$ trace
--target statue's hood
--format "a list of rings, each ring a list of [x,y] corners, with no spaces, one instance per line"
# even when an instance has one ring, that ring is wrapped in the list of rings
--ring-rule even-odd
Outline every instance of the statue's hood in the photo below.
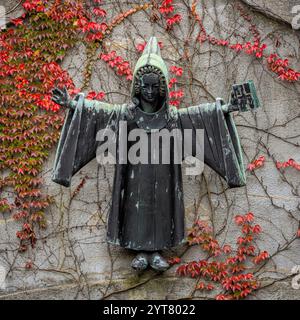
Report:
[[[133,74],[133,78],[131,90],[131,97],[133,98],[135,93],[134,86],[136,79],[138,70],[142,67],[146,66],[147,65],[151,65],[157,68],[161,71],[165,78],[166,82],[166,106],[168,106],[169,96],[169,90],[168,86],[169,80],[168,69],[164,61],[161,56],[160,49],[156,37],[151,37],[147,43],[140,58],[138,60],[135,67]]]

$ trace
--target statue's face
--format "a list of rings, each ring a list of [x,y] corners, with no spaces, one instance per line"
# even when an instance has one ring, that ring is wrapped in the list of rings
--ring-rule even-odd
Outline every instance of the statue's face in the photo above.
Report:
[[[141,98],[147,102],[152,103],[156,101],[158,99],[159,95],[159,90],[160,84],[159,77],[157,74],[153,73],[149,73],[142,76],[141,81]]]

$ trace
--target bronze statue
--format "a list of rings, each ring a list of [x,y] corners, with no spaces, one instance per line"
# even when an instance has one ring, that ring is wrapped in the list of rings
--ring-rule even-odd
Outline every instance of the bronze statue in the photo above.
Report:
[[[73,101],[69,96],[67,90],[54,89],[52,100],[69,109],[61,134],[56,154],[52,180],[64,186],[69,187],[73,175],[96,156],[96,148],[102,143],[96,140],[96,134],[100,129],[109,128],[119,135],[119,121],[127,121],[129,131],[138,128],[148,133],[153,130],[192,129],[204,129],[204,162],[225,179],[230,187],[245,186],[245,173],[238,134],[230,112],[237,110],[244,111],[257,108],[259,105],[254,86],[252,82],[234,86],[230,103],[225,105],[220,98],[215,102],[178,109],[169,105],[168,70],[161,56],[156,37],[151,37],[138,61],[134,70],[130,103],[119,105],[85,99],[82,93],[78,94]],[[141,163],[133,164],[116,162],[115,167],[114,185],[107,225],[107,242],[137,251],[131,265],[136,270],[141,271],[149,266],[158,271],[165,271],[169,266],[168,262],[160,255],[161,250],[170,248],[184,243],[184,212],[181,164],[170,163],[146,164]],[[116,139],[116,151],[120,148],[119,139]],[[134,142],[129,142],[127,148],[131,146]],[[195,155],[194,145],[191,154]],[[149,155],[152,149],[148,147]],[[171,153],[175,151],[171,147]]]

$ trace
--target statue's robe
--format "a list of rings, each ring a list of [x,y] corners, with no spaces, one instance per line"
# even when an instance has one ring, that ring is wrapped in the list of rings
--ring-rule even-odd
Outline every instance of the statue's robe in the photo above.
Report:
[[[116,163],[112,196],[107,223],[107,242],[135,250],[153,251],[174,247],[185,242],[184,211],[181,164],[120,164]],[[67,114],[58,145],[54,166],[52,180],[66,187],[70,186],[72,176],[95,157],[97,148],[103,142],[95,140],[99,129],[110,128],[116,132],[116,147],[119,151],[119,121],[128,121],[129,130],[145,125],[146,121],[139,122],[140,117],[132,116],[126,104],[120,105],[113,105],[101,102],[84,99],[83,95],[79,93],[75,110],[70,109]],[[245,185],[245,176],[240,145],[235,125],[230,114],[224,114],[221,107],[222,100],[218,100],[214,103],[206,104],[179,109],[173,108],[166,108],[160,119],[156,119],[161,128],[185,130],[183,129],[204,129],[204,162],[226,180],[229,187],[239,187]],[[195,145],[192,150],[195,156]],[[159,122],[166,117],[166,121]]]

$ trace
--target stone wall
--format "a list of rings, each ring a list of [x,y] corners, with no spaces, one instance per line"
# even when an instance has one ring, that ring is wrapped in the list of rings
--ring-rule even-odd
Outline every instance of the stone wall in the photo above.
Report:
[[[256,243],[261,249],[269,251],[273,258],[257,273],[263,285],[250,299],[300,299],[300,290],[292,289],[291,282],[292,278],[291,269],[300,264],[300,239],[292,240],[298,228],[300,197],[300,172],[289,168],[282,174],[275,168],[275,160],[284,161],[293,158],[299,162],[300,122],[299,85],[281,81],[267,68],[266,64],[252,56],[205,43],[200,46],[184,42],[189,31],[194,37],[197,33],[189,28],[185,1],[176,1],[176,10],[184,15],[183,21],[170,36],[159,24],[150,23],[148,13],[140,12],[116,28],[106,43],[107,47],[116,51],[134,64],[138,57],[134,44],[142,42],[154,34],[165,45],[161,52],[168,65],[179,64],[186,70],[182,82],[186,84],[184,104],[188,106],[213,101],[218,96],[227,100],[232,84],[252,79],[256,85],[262,108],[255,113],[238,113],[234,117],[242,143],[245,165],[258,156],[265,155],[267,160],[265,165],[253,173],[247,172],[247,187],[228,189],[227,184],[206,166],[204,175],[194,177],[183,175],[187,230],[196,217],[210,221],[220,243],[234,244],[239,231],[232,220],[235,215],[253,211],[264,232]],[[65,188],[53,183],[50,178],[55,153],[53,149],[42,173],[45,191],[55,197],[55,202],[47,211],[48,229],[39,232],[37,247],[23,254],[18,253],[18,241],[15,235],[18,226],[11,216],[0,214],[0,264],[7,274],[5,288],[0,289],[0,299],[175,299],[188,297],[192,294],[195,298],[210,298],[214,295],[192,292],[196,280],[176,277],[174,266],[161,275],[150,270],[141,275],[136,274],[129,268],[134,253],[105,243],[107,211],[111,195],[113,174],[113,166],[99,166],[94,159],[73,177],[71,188]],[[299,31],[293,30],[291,8],[297,1],[245,1],[240,2],[252,15],[270,54],[274,50],[291,61],[292,67],[299,71]],[[210,0],[198,4],[198,11],[202,13],[207,31],[217,37],[228,37],[236,32],[248,36],[248,27],[233,6],[236,1]],[[89,90],[106,92],[107,101],[122,103],[128,101],[130,84],[122,81],[98,58],[94,64]],[[79,43],[62,62],[63,68],[69,71],[77,87],[81,87],[87,58],[85,45]],[[197,246],[189,248],[177,248],[164,253],[168,257],[181,254],[183,262],[206,257]],[[107,2],[106,8],[109,15],[114,16],[129,6],[127,1]],[[14,8],[20,1],[0,1],[0,5],[13,9],[9,16],[20,16],[21,7]],[[85,176],[87,181],[79,193],[74,196],[73,192]],[[190,62],[180,59],[185,47],[190,57]],[[26,270],[25,265],[28,260],[33,261],[32,269]]]

